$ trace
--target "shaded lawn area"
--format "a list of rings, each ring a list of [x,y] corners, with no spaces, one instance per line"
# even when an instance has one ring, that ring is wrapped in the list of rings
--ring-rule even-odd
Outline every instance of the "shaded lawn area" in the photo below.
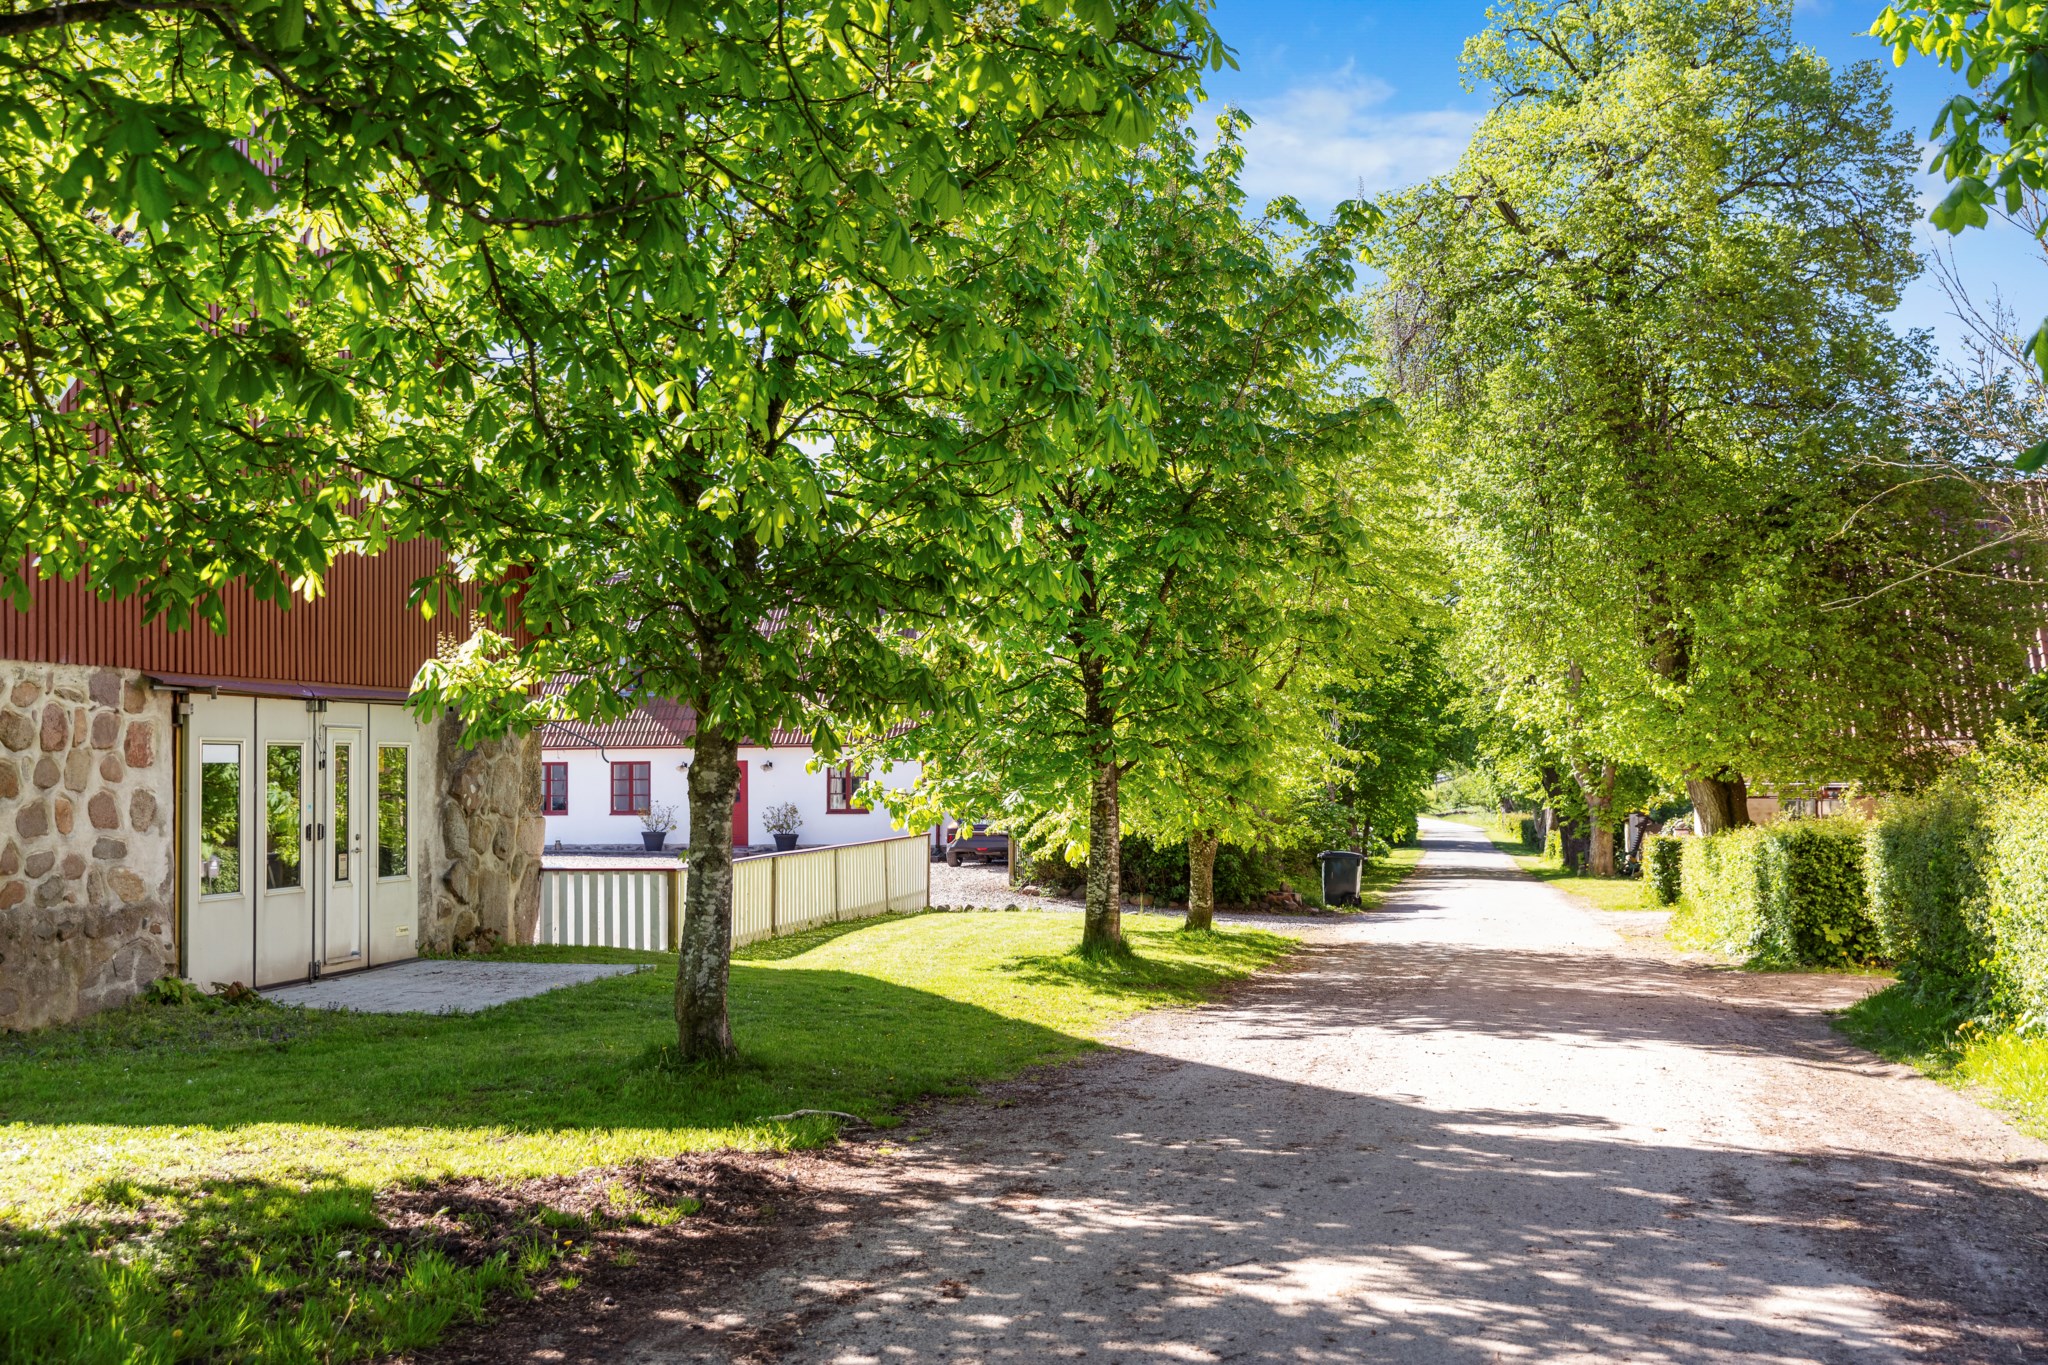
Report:
[[[1871,995],[1838,1015],[1835,1023],[1848,1037],[1886,1059],[1907,1064],[2009,1115],[2021,1130],[2048,1139],[2048,1036],[1990,1031],[1941,1007],[1915,1001],[1906,986],[1895,985]]]
[[[1596,909],[1613,912],[1631,912],[1665,910],[1651,899],[1646,881],[1638,878],[1606,878],[1578,875],[1539,854],[1530,854],[1523,845],[1518,834],[1506,832],[1497,825],[1477,817],[1456,819],[1456,823],[1468,824],[1485,832],[1497,848],[1513,857],[1518,867],[1530,875],[1586,902]]]
[[[1068,954],[1079,928],[1072,915],[996,912],[883,918],[766,943],[735,955],[732,1022],[745,1056],[729,1067],[677,1068],[673,1050],[673,960],[662,954],[596,949],[507,949],[507,959],[647,962],[646,971],[565,989],[470,1016],[373,1016],[256,1006],[139,1004],[64,1028],[0,1039],[0,1360],[354,1359],[431,1342],[449,1322],[474,1318],[490,1293],[519,1289],[559,1251],[559,1234],[541,1226],[531,1244],[470,1266],[388,1235],[377,1194],[472,1176],[502,1182],[723,1148],[781,1150],[830,1140],[835,1120],[766,1121],[797,1108],[844,1110],[886,1124],[893,1108],[1083,1051],[1103,1025],[1150,1005],[1188,1003],[1285,955],[1291,940],[1258,931],[1192,935],[1136,924],[1126,930],[1138,955],[1127,962],[1084,961]],[[688,1209],[627,1201],[623,1217],[672,1221]]]

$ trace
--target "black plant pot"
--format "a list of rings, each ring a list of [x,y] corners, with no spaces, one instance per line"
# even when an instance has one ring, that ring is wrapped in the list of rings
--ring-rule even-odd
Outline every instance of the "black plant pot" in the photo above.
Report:
[[[668,832],[661,830],[643,830],[642,837],[645,850],[652,852],[661,851],[664,847]]]
[[[797,843],[797,834],[793,832],[773,832],[774,843],[777,851],[785,852],[795,850]]]

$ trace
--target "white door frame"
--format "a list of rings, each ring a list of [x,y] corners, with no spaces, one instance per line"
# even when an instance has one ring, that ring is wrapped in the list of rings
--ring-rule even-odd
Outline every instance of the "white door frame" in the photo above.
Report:
[[[319,960],[322,974],[367,966],[368,909],[364,863],[364,764],[367,748],[367,716],[348,714],[366,709],[357,705],[345,711],[338,707],[320,717],[320,767],[314,849],[317,865]]]
[[[184,747],[178,846],[181,956],[184,975],[203,988],[233,982],[262,987],[416,956],[422,865],[418,836],[425,743],[421,726],[398,704],[235,695],[191,696],[179,739]],[[271,750],[298,756],[297,791],[272,795]],[[334,762],[339,746],[349,746],[347,819],[337,820]],[[218,851],[208,846],[207,759],[213,759],[211,831],[224,839]],[[286,774],[291,761],[281,756],[276,772]],[[346,852],[345,877],[335,855]],[[288,883],[295,854],[297,884]],[[337,848],[345,824],[348,848]]]

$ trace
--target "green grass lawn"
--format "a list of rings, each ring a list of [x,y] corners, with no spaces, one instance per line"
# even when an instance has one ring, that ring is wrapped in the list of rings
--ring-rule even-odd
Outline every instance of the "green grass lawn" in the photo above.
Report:
[[[1645,881],[1633,878],[1604,878],[1578,875],[1539,855],[1530,853],[1523,847],[1518,833],[1509,832],[1481,816],[1457,818],[1456,822],[1468,824],[1485,832],[1497,848],[1513,857],[1517,865],[1534,878],[1554,886],[1602,911],[1627,912],[1664,909],[1651,901]]]
[[[1887,1059],[1908,1064],[2009,1114],[2021,1129],[2048,1139],[2048,1038],[1986,1031],[1941,1010],[1914,1002],[1906,988],[1896,985],[1867,997],[1838,1016],[1837,1025],[1851,1038]]]
[[[459,1017],[349,1015],[262,1006],[136,1004],[65,1028],[0,1038],[0,1361],[350,1360],[415,1347],[479,1313],[489,1294],[521,1289],[560,1250],[560,1229],[538,1228],[532,1242],[473,1266],[391,1236],[375,1205],[379,1192],[471,1177],[504,1182],[710,1149],[787,1149],[830,1140],[835,1120],[766,1121],[797,1108],[845,1110],[885,1124],[894,1108],[1086,1050],[1102,1026],[1147,1006],[1188,1003],[1285,955],[1291,940],[1258,931],[1191,935],[1137,924],[1126,929],[1137,955],[1126,961],[1083,960],[1069,953],[1080,927],[1072,915],[1001,912],[893,917],[762,944],[735,955],[731,1022],[745,1056],[727,1067],[677,1068],[673,1051],[673,961],[664,955],[585,949],[508,949],[505,958],[645,961],[647,970]],[[671,1222],[690,1210],[624,1200],[620,1218]]]

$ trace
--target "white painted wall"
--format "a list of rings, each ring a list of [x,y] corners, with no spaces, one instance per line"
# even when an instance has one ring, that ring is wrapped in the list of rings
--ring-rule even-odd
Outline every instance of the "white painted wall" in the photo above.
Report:
[[[686,842],[688,827],[687,772],[680,766],[691,757],[691,751],[675,749],[543,749],[542,762],[568,765],[569,801],[567,814],[546,817],[547,846],[639,845],[643,826],[637,816],[610,814],[610,764],[614,762],[648,762],[652,804],[674,806],[679,824],[668,845],[679,848]],[[799,847],[858,842],[886,837],[900,830],[885,805],[877,801],[868,814],[828,814],[826,810],[826,771],[808,769],[814,753],[809,747],[741,748],[739,758],[748,765],[747,844],[771,844],[760,814],[770,804],[794,803],[803,818],[798,833]],[[919,774],[914,762],[875,775],[880,788],[906,789]]]

